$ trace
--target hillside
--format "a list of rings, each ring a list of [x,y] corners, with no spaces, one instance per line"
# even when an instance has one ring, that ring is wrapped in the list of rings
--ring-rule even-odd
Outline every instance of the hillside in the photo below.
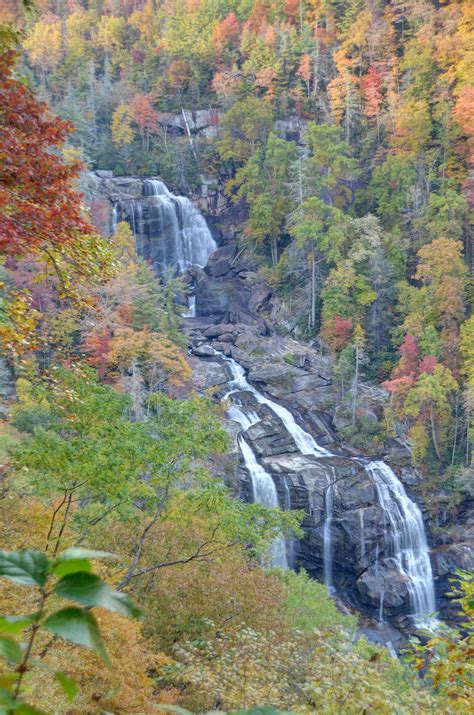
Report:
[[[472,307],[473,16],[471,2],[407,2],[159,0],[5,0],[0,5],[0,513],[0,591],[0,707],[7,713],[285,712],[330,714],[472,712],[472,676],[474,327]]]

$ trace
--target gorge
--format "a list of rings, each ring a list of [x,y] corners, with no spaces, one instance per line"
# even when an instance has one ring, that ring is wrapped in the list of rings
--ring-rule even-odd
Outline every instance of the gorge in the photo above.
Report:
[[[341,445],[331,415],[324,411],[325,392],[331,386],[331,365],[317,350],[276,333],[270,305],[271,290],[256,276],[246,256],[238,255],[233,237],[226,234],[225,216],[213,238],[201,213],[186,198],[174,196],[159,179],[96,177],[88,178],[89,195],[100,196],[110,201],[112,221],[127,219],[135,235],[137,251],[161,274],[168,268],[187,273],[197,313],[185,321],[195,369],[204,389],[210,389],[226,406],[229,428],[235,434],[239,460],[237,471],[239,493],[244,500],[304,510],[303,539],[294,542],[274,541],[269,562],[282,568],[302,566],[346,602],[382,623],[388,621],[404,628],[435,626],[436,588],[421,510],[392,469],[382,460],[370,460]],[[302,367],[286,364],[283,358],[289,349],[300,352]],[[439,581],[441,560],[433,556],[442,612],[444,600]],[[473,556],[466,548],[461,557],[467,560]],[[451,558],[449,569],[453,569],[455,561]],[[236,477],[226,475],[231,484]]]
[[[474,698],[474,254],[473,13],[468,0],[440,3],[433,0],[234,2],[161,0],[6,0],[0,3],[0,539],[0,710],[10,713],[112,714],[175,712],[185,715],[416,715],[472,713]]]

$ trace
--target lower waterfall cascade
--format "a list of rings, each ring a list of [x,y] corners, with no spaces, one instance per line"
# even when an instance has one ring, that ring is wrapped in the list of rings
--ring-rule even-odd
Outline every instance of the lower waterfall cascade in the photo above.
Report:
[[[274,482],[271,476],[258,462],[252,449],[243,437],[240,437],[238,442],[245,466],[251,478],[252,482],[253,494],[255,502],[266,506],[274,508],[279,506],[278,495]],[[271,545],[270,554],[270,565],[286,569],[288,568],[285,540],[281,537],[277,537]]]
[[[330,480],[325,491],[325,514],[324,529],[323,533],[324,537],[323,541],[324,549],[324,581],[329,593],[334,593],[333,576],[332,549],[332,540],[331,535],[333,504],[333,484]]]
[[[384,531],[385,557],[392,560],[397,570],[406,581],[410,600],[410,616],[415,627],[433,630],[438,622],[434,616],[436,609],[433,576],[424,525],[420,509],[408,496],[402,484],[390,467],[382,461],[372,461],[362,465],[375,484],[381,509],[384,515]],[[302,454],[320,458],[336,456],[316,443],[312,436],[298,424],[289,410],[263,394],[248,382],[244,368],[232,358],[217,353],[228,367],[231,377],[229,384],[230,390],[223,399],[232,398],[233,402],[228,411],[228,416],[239,423],[243,432],[258,421],[257,415],[235,402],[239,392],[251,393],[257,402],[268,407],[281,421]],[[257,460],[250,446],[241,434],[238,440],[244,463],[252,482],[255,501],[272,506],[278,505],[278,497],[275,484],[272,491],[268,481],[273,479]],[[334,594],[332,566],[332,541],[331,537],[333,494],[335,481],[329,480],[325,493],[324,548],[324,580],[329,592]],[[288,567],[287,556],[282,563],[278,563],[277,551],[281,556],[281,547],[272,546],[272,564]],[[385,602],[381,593],[379,613],[379,621],[384,622],[383,606]]]
[[[386,532],[385,539],[398,569],[407,579],[413,618],[416,625],[432,628],[437,624],[434,615],[436,609],[433,577],[427,541],[421,512],[417,504],[408,497],[402,484],[388,465],[381,461],[369,462],[366,468],[374,478],[380,502],[384,512]],[[383,591],[381,597],[381,616],[383,616]]]

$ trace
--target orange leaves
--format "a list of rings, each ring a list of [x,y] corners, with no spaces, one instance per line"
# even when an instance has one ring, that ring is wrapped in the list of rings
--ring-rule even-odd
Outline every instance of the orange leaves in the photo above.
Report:
[[[306,83],[310,82],[312,72],[311,67],[311,55],[307,54],[303,54],[301,58],[297,72],[297,75]]]
[[[469,152],[469,161],[474,163],[474,86],[467,85],[460,90],[456,104],[453,111],[453,114],[466,138]]]
[[[134,365],[138,366],[149,383],[156,390],[162,389],[167,381],[175,388],[184,387],[191,377],[191,372],[182,350],[165,337],[156,333],[151,333],[146,326],[143,330],[135,331],[130,327],[117,328],[115,335],[108,342],[105,360],[111,369],[123,373],[131,371]]]
[[[382,99],[382,93],[381,89],[382,81],[381,75],[375,66],[371,66],[368,71],[367,75],[362,79],[361,83],[362,95],[365,102],[364,113],[368,118],[373,120],[377,118],[379,112]]]
[[[147,132],[152,132],[156,130],[159,116],[158,112],[153,108],[150,96],[137,94],[132,100],[131,105],[131,110],[134,122],[136,123],[142,135]]]
[[[230,12],[227,16],[214,27],[213,34],[213,41],[219,50],[224,49],[227,44],[229,44],[238,39],[240,31],[240,28],[238,20],[234,12]]]

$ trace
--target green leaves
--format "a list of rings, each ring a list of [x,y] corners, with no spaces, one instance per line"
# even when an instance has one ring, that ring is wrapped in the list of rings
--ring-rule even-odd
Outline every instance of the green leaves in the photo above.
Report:
[[[58,561],[82,559],[93,559],[114,558],[118,557],[114,554],[108,552],[78,547],[70,547],[60,554]]]
[[[60,561],[56,564],[54,568],[54,572],[56,576],[61,577],[78,572],[91,572],[91,563],[86,559],[70,559],[68,560]]]
[[[0,632],[18,635],[25,628],[33,623],[36,618],[36,614],[24,616],[0,616]]]
[[[61,671],[57,671],[54,676],[57,681],[70,702],[73,700],[77,693],[78,689],[76,684],[71,678]]]
[[[1,635],[0,640],[0,656],[6,659],[9,663],[13,664],[17,664],[21,660],[23,655],[22,650],[20,646],[17,642],[10,638]]]
[[[59,610],[51,615],[45,620],[43,625],[48,631],[65,639],[73,643],[84,646],[96,652],[106,664],[111,664],[102,640],[96,620],[91,613],[73,607]]]
[[[114,558],[114,555],[107,552],[99,551],[77,547],[71,547],[65,551],[60,555],[54,568],[54,573],[59,577],[65,576],[72,573],[81,572],[91,572],[91,565],[89,559]]]
[[[30,655],[32,645],[38,630],[43,629],[72,643],[86,647],[96,652],[106,664],[110,663],[95,617],[89,611],[72,606],[48,614],[47,604],[50,596],[54,594],[65,599],[73,600],[88,607],[100,606],[127,616],[136,617],[140,615],[139,609],[126,594],[115,591],[93,573],[90,559],[113,557],[111,553],[74,547],[66,550],[53,561],[37,550],[25,550],[18,552],[0,551],[0,575],[20,584],[38,587],[40,598],[37,613],[22,616],[0,615],[0,633],[10,634],[0,636],[0,656],[16,669],[0,678],[0,712],[22,713],[32,715],[41,712],[19,699],[18,688],[13,692],[16,683],[21,685],[21,674],[32,667]],[[54,677],[69,700],[73,700],[77,692],[77,686],[71,678],[61,671],[56,671]],[[32,626],[26,659],[22,645],[8,635],[20,636],[24,629]]]
[[[36,550],[23,550],[19,552],[9,552],[1,550],[0,553],[0,575],[20,584],[27,585],[44,586],[50,569],[51,563],[43,553]]]
[[[127,595],[114,590],[107,585],[97,576],[88,572],[80,571],[81,572],[71,573],[63,577],[56,585],[54,589],[55,593],[60,597],[76,601],[87,606],[100,606],[130,617],[140,617],[140,610]]]

